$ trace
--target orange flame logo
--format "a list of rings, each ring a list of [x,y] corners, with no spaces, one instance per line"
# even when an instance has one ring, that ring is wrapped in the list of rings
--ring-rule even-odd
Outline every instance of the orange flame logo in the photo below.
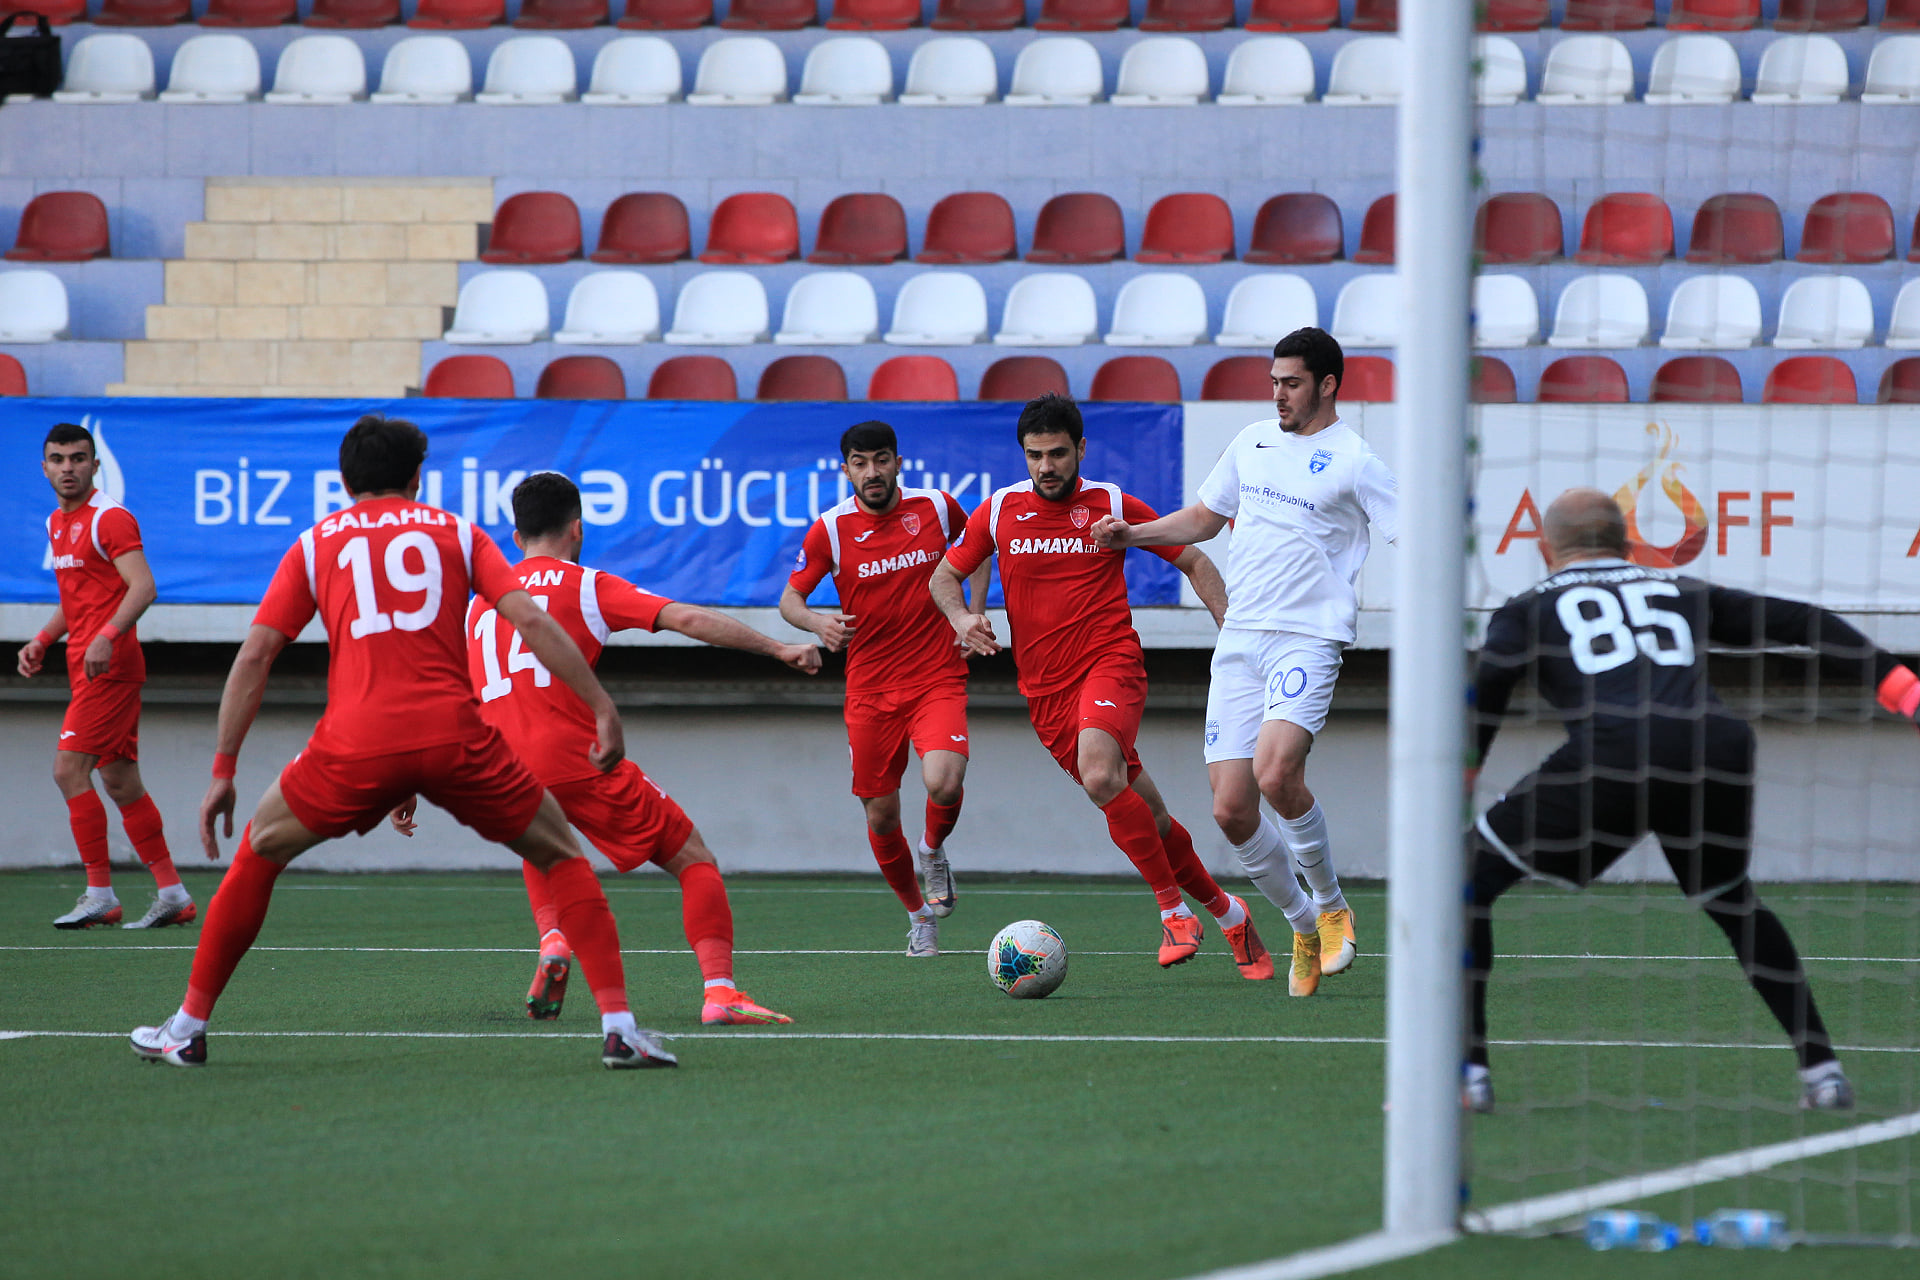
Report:
[[[1618,490],[1614,496],[1625,517],[1630,551],[1629,558],[1633,563],[1655,568],[1673,568],[1690,563],[1700,554],[1706,543],[1708,520],[1704,509],[1693,493],[1680,482],[1681,463],[1667,461],[1678,439],[1665,424],[1649,423],[1646,428],[1648,435],[1658,435],[1660,442],[1656,458],[1637,473],[1632,481]],[[1657,470],[1661,489],[1684,517],[1684,531],[1679,540],[1664,548],[1651,545],[1640,534],[1636,509],[1639,497]]]

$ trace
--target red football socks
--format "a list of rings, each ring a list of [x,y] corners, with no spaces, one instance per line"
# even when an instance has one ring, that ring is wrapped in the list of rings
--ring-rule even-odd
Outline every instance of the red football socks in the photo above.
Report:
[[[163,889],[180,884],[180,878],[173,864],[165,837],[162,817],[150,794],[143,794],[140,798],[120,810],[125,831],[138,856],[153,875],[158,886]]]
[[[70,828],[84,867],[88,888],[110,888],[111,880],[107,841],[107,817],[105,808],[97,793],[90,789],[68,800]]]
[[[1195,850],[1190,834],[1176,819],[1170,819],[1169,831],[1160,838],[1172,872],[1180,887],[1217,918],[1225,916],[1231,907],[1231,901],[1205,869]]]
[[[548,934],[559,929],[559,917],[549,890],[546,875],[531,863],[523,860],[522,865],[524,881],[538,936],[543,941]]]
[[[928,799],[925,808],[925,831],[923,842],[928,849],[940,849],[958,822],[964,795],[956,798],[952,805],[939,805]]]
[[[283,867],[253,853],[250,824],[243,834],[232,863],[208,907],[195,953],[183,1009],[191,1017],[207,1020],[242,957],[253,944],[267,914],[275,882]]]
[[[717,866],[711,863],[695,863],[679,876],[685,934],[699,962],[703,981],[731,983],[733,976],[733,920],[723,880]]]
[[[1103,808],[1112,840],[1132,862],[1151,888],[1160,909],[1166,911],[1180,906],[1182,900],[1151,810],[1137,793],[1129,788],[1123,790]]]
[[[885,879],[909,912],[919,912],[924,906],[908,841],[900,830],[883,835],[868,828],[868,839],[875,858]]]
[[[562,860],[545,870],[547,888],[556,909],[560,927],[578,959],[602,1015],[628,1011],[623,965],[615,920],[591,864],[583,857],[573,856]]]

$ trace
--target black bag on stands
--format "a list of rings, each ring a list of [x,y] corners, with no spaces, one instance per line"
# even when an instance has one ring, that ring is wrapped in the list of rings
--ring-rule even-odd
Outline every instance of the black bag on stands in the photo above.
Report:
[[[49,96],[59,88],[62,80],[61,38],[53,34],[46,16],[28,12],[13,12],[0,21],[0,100],[9,95]],[[32,18],[37,24],[37,33],[13,36],[10,28],[21,18]]]

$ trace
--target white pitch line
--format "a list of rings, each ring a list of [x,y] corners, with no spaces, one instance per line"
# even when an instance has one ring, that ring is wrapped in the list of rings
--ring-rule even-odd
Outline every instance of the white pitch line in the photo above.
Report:
[[[1190,1280],[1315,1280],[1422,1254],[1450,1243],[1459,1236],[1452,1232],[1423,1235],[1395,1235],[1379,1232],[1356,1237],[1334,1245],[1305,1251],[1276,1259],[1226,1268],[1206,1273]]]

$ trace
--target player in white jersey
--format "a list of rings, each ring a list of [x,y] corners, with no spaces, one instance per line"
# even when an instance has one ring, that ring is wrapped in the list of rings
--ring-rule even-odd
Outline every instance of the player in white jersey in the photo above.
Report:
[[[1345,647],[1354,641],[1357,604],[1354,583],[1370,549],[1370,528],[1391,542],[1397,537],[1397,487],[1393,475],[1360,437],[1340,421],[1336,402],[1345,362],[1339,344],[1320,328],[1303,328],[1277,342],[1271,372],[1278,417],[1250,424],[1233,440],[1199,490],[1199,502],[1138,527],[1104,517],[1091,530],[1104,546],[1200,544],[1233,522],[1227,570],[1228,611],[1213,658],[1205,741],[1215,820],[1264,894],[1287,915],[1296,932],[1290,994],[1313,995],[1321,976],[1345,972],[1356,956],[1353,917],[1334,870],[1325,816],[1305,781],[1305,760],[1326,718]],[[1260,810],[1262,795],[1281,817],[1278,829]],[[1306,879],[1311,898],[1300,893],[1295,867]]]

